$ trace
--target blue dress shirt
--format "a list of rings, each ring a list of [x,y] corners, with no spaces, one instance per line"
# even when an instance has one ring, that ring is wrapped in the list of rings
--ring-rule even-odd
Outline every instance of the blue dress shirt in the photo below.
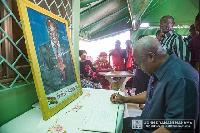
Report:
[[[160,66],[154,73],[150,78],[150,79],[147,90],[146,102],[141,116],[140,119],[151,119],[149,120],[158,119],[170,120],[183,119],[192,119],[196,121],[194,122],[197,122],[199,111],[199,75],[197,71],[189,64],[185,62],[180,59],[174,54],[173,54],[169,56],[169,57],[165,62],[160,65]],[[182,132],[184,131],[176,130],[170,130],[169,128],[170,131],[175,132]],[[153,131],[141,130],[143,132],[151,132]]]

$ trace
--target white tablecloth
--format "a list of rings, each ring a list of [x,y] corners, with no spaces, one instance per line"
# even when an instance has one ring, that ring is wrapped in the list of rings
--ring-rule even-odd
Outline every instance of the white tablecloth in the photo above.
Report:
[[[46,133],[50,132],[55,133],[88,133],[92,131],[84,131],[79,129],[84,125],[83,123],[87,121],[91,123],[92,120],[88,120],[90,116],[95,118],[97,122],[92,123],[91,127],[97,128],[98,121],[105,121],[101,122],[99,126],[106,130],[109,130],[109,132],[117,132],[115,133],[121,132],[122,128],[123,117],[124,105],[122,104],[112,104],[110,101],[110,95],[116,91],[111,90],[95,89],[89,89],[83,88],[83,94],[74,101],[68,105],[63,109],[46,121],[45,122],[42,118],[41,110],[38,108],[34,108],[28,111],[23,114],[0,127],[0,133]],[[98,117],[94,117],[94,115],[97,111],[98,114],[95,115]],[[101,114],[103,117],[98,116]],[[111,122],[107,122],[108,119]],[[111,111],[113,114],[111,115]]]

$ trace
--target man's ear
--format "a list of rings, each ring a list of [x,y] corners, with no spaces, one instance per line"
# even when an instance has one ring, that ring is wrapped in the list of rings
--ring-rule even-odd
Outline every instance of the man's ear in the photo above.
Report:
[[[156,56],[156,54],[152,52],[150,52],[149,51],[148,56],[149,61],[153,62],[155,60]]]

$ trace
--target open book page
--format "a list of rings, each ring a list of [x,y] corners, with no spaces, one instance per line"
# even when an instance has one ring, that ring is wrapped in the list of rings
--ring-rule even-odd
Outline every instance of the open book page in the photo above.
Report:
[[[103,98],[101,99],[97,99],[97,100],[93,107],[88,113],[79,129],[82,130],[102,132],[109,132],[114,133],[115,131],[117,116],[119,105],[120,104],[113,104],[109,101],[107,100],[106,102]]]

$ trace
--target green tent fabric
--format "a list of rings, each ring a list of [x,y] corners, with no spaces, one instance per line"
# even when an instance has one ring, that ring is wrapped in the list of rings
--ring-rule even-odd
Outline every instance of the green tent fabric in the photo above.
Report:
[[[141,23],[149,23],[150,28],[142,29],[140,28],[136,29],[132,36],[131,37],[131,41],[132,39],[133,43],[137,40],[138,36],[143,35],[155,35],[157,31],[158,29],[159,31],[159,22],[162,17],[163,16],[167,15],[171,15],[174,19],[176,28],[174,28],[175,32],[183,36],[187,36],[189,33],[189,26],[193,24],[194,24],[194,22],[195,18],[199,11],[199,1],[197,0],[150,0],[148,4],[143,12],[140,17],[140,20],[136,20],[139,21]],[[156,28],[151,28],[151,27],[158,27]],[[188,28],[183,28],[186,27]]]
[[[199,11],[199,0],[152,0],[149,6],[144,13],[141,18],[141,21],[145,23],[146,22],[150,23],[150,26],[158,26],[160,18],[165,15],[170,15],[174,17],[176,27],[178,25],[189,25],[194,24],[194,20],[196,16]]]
[[[143,23],[149,23],[150,27],[159,27],[159,22],[161,17],[165,15],[170,15],[174,17],[176,27],[183,27],[187,26],[187,28],[174,29],[180,34],[183,35],[188,35],[188,27],[193,24],[195,17],[199,11],[199,0],[80,0],[80,5],[81,9],[80,16],[80,37],[81,37],[87,40],[95,40],[106,37],[112,36],[118,34],[122,31],[133,29],[135,35],[136,34],[141,33],[140,24]],[[155,28],[146,30],[144,34],[155,34]],[[147,31],[151,29],[153,31]]]

